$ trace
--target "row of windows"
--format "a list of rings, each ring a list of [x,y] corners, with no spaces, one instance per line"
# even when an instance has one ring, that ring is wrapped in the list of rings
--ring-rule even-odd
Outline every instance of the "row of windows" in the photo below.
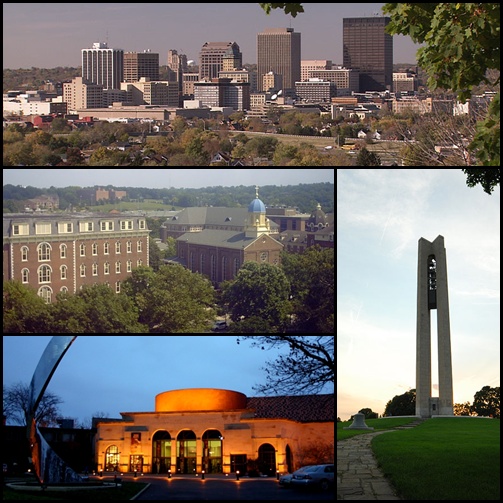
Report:
[[[40,287],[37,293],[39,297],[43,298],[46,303],[51,303],[53,295],[53,289],[49,286],[45,285]],[[115,281],[114,288],[116,293],[120,293],[121,289],[121,281]],[[60,290],[61,293],[68,293],[68,288],[64,285]],[[110,287],[110,283],[106,282],[105,285]]]
[[[39,284],[52,282],[52,268],[48,265],[45,264],[38,267],[37,272]],[[92,276],[98,276],[99,272],[99,266],[97,263],[93,263],[90,268],[84,264],[80,265],[79,272],[80,277],[87,277],[88,269],[90,269]],[[30,272],[28,268],[22,268],[21,273],[22,283],[29,283]],[[64,280],[68,279],[68,266],[62,265],[60,268],[60,279]],[[111,265],[108,261],[103,264],[103,273],[108,276],[111,272]],[[122,271],[122,263],[118,260],[115,264],[115,273],[119,275]],[[126,273],[132,273],[133,262],[129,259],[126,263]],[[143,261],[139,258],[136,262],[136,266],[139,267],[143,265]]]
[[[35,235],[52,234],[52,222],[39,222],[35,224]],[[13,236],[25,235],[29,235],[29,223],[19,223],[17,224],[13,224]],[[66,234],[74,232],[74,222],[58,222],[57,224],[58,234]],[[94,232],[95,228],[95,221],[83,221],[78,223],[79,232]],[[116,223],[114,220],[103,220],[98,223],[100,231],[113,231]],[[118,227],[121,231],[134,229],[133,220],[120,220],[118,223]],[[146,220],[138,220],[138,228],[141,230],[146,230]]]
[[[210,259],[211,271],[210,276],[212,281],[216,281],[217,274],[216,267],[216,258],[214,254],[210,254]],[[222,280],[228,279],[226,276],[227,268],[228,264],[228,260],[227,256],[222,256]],[[196,260],[194,252],[190,252],[190,270],[194,273],[196,270]],[[205,254],[201,254],[199,258],[199,272],[203,273],[205,269],[205,262],[206,258]],[[234,276],[236,276],[239,270],[240,266],[240,262],[238,258],[234,258],[233,261]],[[183,257],[183,248],[182,251],[182,259]]]
[[[38,261],[50,261],[51,259],[52,246],[48,243],[40,243],[37,247]],[[25,262],[28,261],[29,249],[26,245],[20,248],[21,254],[21,261]],[[60,258],[63,259],[67,258],[68,245],[64,244],[59,245],[60,251]],[[83,243],[79,245],[79,257],[86,257],[87,245]],[[98,255],[98,243],[92,243],[91,248],[91,253],[93,257]],[[103,255],[110,255],[110,243],[103,243]],[[122,249],[122,243],[118,240],[115,244],[115,254],[120,254]],[[133,245],[132,241],[128,241],[126,244],[126,253],[132,253]],[[136,247],[139,253],[143,251],[143,242],[139,240]]]

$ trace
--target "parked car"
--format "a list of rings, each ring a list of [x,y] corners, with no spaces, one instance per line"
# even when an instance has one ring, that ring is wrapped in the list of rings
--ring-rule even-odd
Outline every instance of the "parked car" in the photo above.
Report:
[[[316,487],[324,491],[328,490],[334,483],[334,464],[323,464],[319,465],[313,465],[304,467],[294,472],[292,475],[291,483],[292,487]]]
[[[291,486],[292,478],[294,474],[290,474],[285,474],[279,477],[279,485],[283,487],[289,487]],[[304,468],[301,468],[295,472],[293,472],[297,474],[299,473],[307,467],[302,467]]]
[[[227,323],[224,319],[224,321],[217,321],[214,325],[212,329],[212,331],[216,331],[225,330],[227,327]]]

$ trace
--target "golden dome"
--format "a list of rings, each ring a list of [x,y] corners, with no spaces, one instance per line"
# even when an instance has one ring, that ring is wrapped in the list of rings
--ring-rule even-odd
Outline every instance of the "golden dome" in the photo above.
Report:
[[[242,409],[246,408],[247,398],[244,394],[235,391],[209,388],[191,388],[187,389],[168,391],[157,395],[155,400],[156,404],[155,408],[156,412],[175,412],[198,411],[216,411]]]

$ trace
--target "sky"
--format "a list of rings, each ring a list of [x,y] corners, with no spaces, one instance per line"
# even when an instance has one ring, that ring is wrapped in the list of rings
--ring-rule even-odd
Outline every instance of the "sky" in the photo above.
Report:
[[[166,64],[168,50],[175,49],[198,62],[200,49],[205,42],[235,41],[240,47],[243,57],[243,63],[256,63],[257,34],[266,28],[291,26],[302,35],[302,59],[330,59],[335,64],[342,64],[342,18],[347,17],[370,16],[381,12],[382,3],[304,3],[305,12],[293,18],[279,10],[272,11],[268,17],[257,3],[97,3],[68,3],[63,4],[55,3],[3,3],[3,68],[18,68],[70,66],[76,67],[81,65],[81,49],[91,47],[93,42],[106,41],[108,36],[109,47],[122,49],[126,51],[142,51],[146,49],[159,53],[161,66]],[[394,36],[394,63],[414,63],[417,46],[408,37]]]
[[[500,187],[489,196],[479,187],[467,188],[465,176],[460,169],[337,169],[337,416],[345,420],[364,407],[383,414],[386,403],[394,397],[415,387],[416,347],[417,267],[418,240],[422,237],[431,242],[439,235],[445,236],[450,312],[454,399],[455,403],[473,402],[474,394],[486,385],[494,387],[500,384]],[[436,341],[436,312],[432,310],[432,370],[433,396],[438,396],[438,379]]]
[[[63,417],[87,421],[97,412],[105,412],[110,417],[120,417],[120,412],[154,412],[156,395],[165,391],[190,388],[218,388],[238,391],[250,396],[259,396],[251,388],[263,382],[264,374],[261,369],[279,354],[276,350],[264,350],[251,347],[251,341],[236,342],[237,336],[210,335],[202,336],[79,336],[63,358],[50,383],[48,390],[60,397],[64,402],[60,407]],[[52,336],[3,336],[3,382],[6,387],[19,382],[29,384],[39,360]]]
[[[263,185],[296,185],[302,183],[334,182],[334,169],[311,169],[307,170],[297,169],[293,170],[287,169],[169,169],[165,168],[153,169],[122,169],[119,177],[116,169],[42,169],[3,169],[3,184],[22,185],[29,185],[41,188],[75,186],[113,185],[118,186],[157,188],[196,188],[214,186]]]

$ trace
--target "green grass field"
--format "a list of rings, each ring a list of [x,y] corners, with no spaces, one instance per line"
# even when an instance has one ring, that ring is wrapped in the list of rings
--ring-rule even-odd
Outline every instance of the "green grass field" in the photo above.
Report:
[[[427,421],[413,429],[398,431],[378,436],[372,440],[372,447],[381,468],[404,500],[500,500],[500,420],[469,418],[435,418]]]
[[[406,418],[393,418],[373,419],[365,420],[366,425],[374,428],[374,431],[384,430],[407,424],[414,421],[415,417],[408,417]],[[343,428],[351,425],[353,421],[347,421],[343,422],[337,422],[337,441],[362,434],[371,433],[371,430],[344,430]]]

